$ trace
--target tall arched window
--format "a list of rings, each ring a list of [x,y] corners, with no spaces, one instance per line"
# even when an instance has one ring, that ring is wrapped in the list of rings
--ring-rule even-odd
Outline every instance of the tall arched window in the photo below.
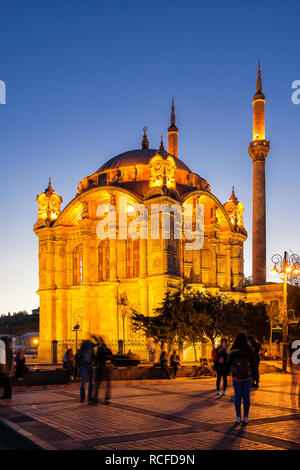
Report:
[[[110,240],[107,238],[100,241],[98,248],[98,278],[99,282],[104,281],[106,281],[110,279]]]
[[[82,246],[78,246],[74,249],[73,256],[73,279],[74,285],[82,285],[83,281],[83,253]]]
[[[126,272],[127,278],[132,278],[139,277],[139,261],[140,255],[139,257],[140,240],[138,239],[132,240],[134,239],[129,238],[126,242]]]

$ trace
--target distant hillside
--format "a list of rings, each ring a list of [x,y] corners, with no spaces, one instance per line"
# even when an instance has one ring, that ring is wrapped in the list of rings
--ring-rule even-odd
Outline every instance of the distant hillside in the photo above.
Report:
[[[16,334],[24,334],[30,332],[39,332],[39,314],[37,313],[30,314],[25,311],[19,311],[21,312],[11,314],[3,315],[0,316],[0,334],[6,333],[15,335]]]

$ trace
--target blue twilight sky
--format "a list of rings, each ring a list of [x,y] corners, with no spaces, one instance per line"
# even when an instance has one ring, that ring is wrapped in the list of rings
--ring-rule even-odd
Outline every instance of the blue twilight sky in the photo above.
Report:
[[[116,154],[140,146],[143,126],[148,125],[150,147],[157,147],[162,132],[166,140],[171,98],[174,93],[178,126],[180,131],[180,157],[211,184],[211,190],[224,203],[235,184],[237,196],[245,205],[245,224],[250,236],[245,247],[245,272],[251,273],[251,162],[247,150],[251,138],[252,112],[251,98],[255,90],[257,59],[261,59],[264,91],[266,95],[266,137],[272,141],[267,166],[267,256],[288,249],[300,252],[299,185],[300,159],[299,150],[300,106],[291,103],[291,83],[300,78],[299,55],[300,3],[296,1],[187,1],[83,0],[2,0],[0,4],[0,79],[7,84],[7,105],[0,105],[1,196],[0,201],[1,227],[0,313],[38,306],[38,297],[35,292],[38,287],[37,239],[32,230],[37,214],[36,195],[45,189],[50,175],[56,191],[63,197],[64,205],[74,197],[78,182]]]

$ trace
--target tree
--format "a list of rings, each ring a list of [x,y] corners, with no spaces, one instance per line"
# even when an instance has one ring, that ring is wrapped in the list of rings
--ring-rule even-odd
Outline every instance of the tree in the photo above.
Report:
[[[271,304],[267,304],[266,307],[266,311],[268,316],[270,327],[270,352],[272,351],[273,331],[273,327],[280,322],[280,314],[279,301],[276,301],[276,300],[271,302]]]
[[[169,351],[172,343],[191,343],[194,348],[195,359],[197,362],[196,346],[197,342],[210,340],[214,346],[217,338],[224,336],[232,340],[238,332],[243,331],[256,337],[261,340],[268,335],[269,323],[264,303],[254,304],[245,302],[241,300],[237,302],[220,293],[213,294],[206,291],[196,292],[182,282],[174,292],[167,291],[160,307],[155,309],[154,316],[148,317],[133,311],[132,316],[132,324],[135,330],[143,330],[146,336],[168,344]]]
[[[269,336],[269,321],[266,308],[266,304],[262,302],[255,304],[247,302],[243,302],[241,306],[243,313],[243,323],[245,332],[249,335],[253,335],[260,341],[262,341]]]
[[[240,311],[237,307],[235,302],[226,297],[225,295],[220,293],[212,294],[205,291],[194,293],[194,306],[197,312],[203,315],[205,319],[203,322],[204,334],[211,342],[214,345],[217,338],[223,336],[230,338],[232,338],[241,327]]]
[[[132,314],[132,324],[135,331],[140,330],[144,331],[147,338],[152,337],[157,340],[168,344],[169,351],[172,344],[176,343],[181,344],[184,342],[189,342],[193,344],[195,356],[195,360],[197,360],[196,349],[195,344],[204,339],[204,326],[205,319],[203,315],[196,311],[194,307],[194,298],[189,287],[184,284],[180,284],[175,292],[167,291],[160,307],[156,308],[154,317],[148,317],[134,311]]]

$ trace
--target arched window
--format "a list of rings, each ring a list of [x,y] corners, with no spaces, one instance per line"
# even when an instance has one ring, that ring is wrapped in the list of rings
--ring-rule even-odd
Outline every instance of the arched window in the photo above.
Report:
[[[134,240],[130,238],[126,240],[126,272],[127,278],[132,278],[139,277],[139,250],[140,246],[139,239]]]
[[[101,240],[98,247],[98,280],[99,282],[104,281],[106,281],[110,279],[110,240],[106,238],[106,239]]]
[[[74,285],[82,285],[83,279],[83,255],[82,246],[78,246],[74,249],[73,258],[73,279]]]

